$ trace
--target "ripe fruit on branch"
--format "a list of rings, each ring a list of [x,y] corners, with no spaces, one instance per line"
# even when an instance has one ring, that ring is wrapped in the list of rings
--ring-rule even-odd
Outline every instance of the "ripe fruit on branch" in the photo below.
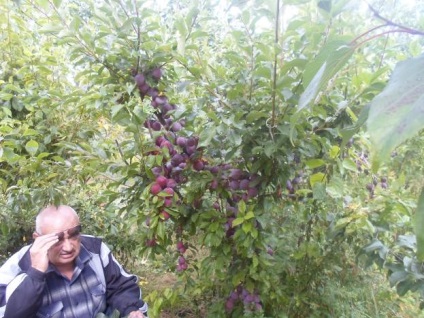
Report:
[[[177,271],[183,271],[187,269],[187,267],[188,267],[185,259],[183,255],[179,256],[178,260]]]
[[[178,261],[179,264],[181,265],[186,263],[186,261],[184,257],[185,256],[179,256]]]
[[[162,148],[166,147],[167,148],[171,151],[174,149],[172,144],[167,140],[165,140],[161,142],[160,147]]]
[[[160,68],[156,68],[152,71],[151,75],[154,80],[159,81],[162,76],[162,70]]]
[[[162,191],[162,187],[157,183],[155,183],[151,186],[150,191],[150,192],[152,195],[156,195]]]
[[[366,185],[366,189],[371,192],[372,191],[374,190],[374,184],[373,183],[369,183]]]
[[[187,153],[189,156],[194,154],[196,151],[196,146],[189,146],[187,142],[187,146],[185,148],[186,155]]]
[[[147,96],[148,94],[152,99],[159,95],[159,92],[157,88],[153,88],[151,86],[147,92]]]
[[[235,180],[240,180],[242,176],[243,173],[242,170],[238,169],[231,169],[230,172],[229,178]]]
[[[175,139],[177,140],[175,140],[177,145],[183,148],[186,146],[187,140],[185,137],[182,137],[180,136]]]
[[[160,185],[162,189],[166,188],[168,179],[166,177],[162,176],[158,176],[156,179],[156,183]]]
[[[163,173],[162,167],[153,167],[152,169],[152,173],[157,177]]]
[[[227,312],[232,312],[234,308],[234,301],[231,299],[227,299],[227,300],[225,304],[225,308]]]
[[[165,221],[169,219],[170,218],[170,214],[166,211],[164,210],[162,211],[161,211],[160,215],[161,219]]]
[[[167,114],[170,110],[171,111],[175,109],[173,105],[168,103],[163,103],[165,104],[160,105],[160,109],[161,109],[163,115]],[[168,129],[171,126],[172,120],[169,120],[168,123]],[[167,115],[166,117],[168,117]]]
[[[193,167],[196,171],[200,171],[204,169],[204,164],[202,160],[197,160],[193,163]]]
[[[258,194],[258,189],[256,188],[249,188],[247,193],[249,198],[252,198],[257,196]]]
[[[216,190],[218,187],[219,183],[217,179],[215,179],[211,181],[210,185],[210,189],[212,190]]]
[[[185,159],[184,158],[182,155],[177,153],[178,154],[176,154],[171,158],[171,162],[172,166],[177,167],[182,163],[183,163]]]
[[[187,146],[191,147],[196,146],[197,146],[198,142],[198,138],[194,137],[191,137],[187,139]]]
[[[165,194],[166,192],[166,196],[171,197],[174,195],[174,190],[172,188],[168,187],[167,187],[163,190]]]
[[[160,95],[156,96],[156,97],[152,99],[157,105],[162,105],[167,103],[168,102],[168,98],[166,96],[162,95]]]
[[[158,136],[155,141],[155,144],[158,146],[160,146],[162,143],[163,142],[168,140],[163,136]]]
[[[143,85],[145,84],[145,76],[142,74],[141,73],[137,74],[134,78],[134,79],[136,83],[139,88]]]
[[[247,179],[242,179],[239,184],[240,191],[241,190],[248,190],[249,188],[250,181]]]
[[[178,241],[177,244],[177,250],[182,254],[184,254],[186,252],[187,248],[185,244],[181,241]]]
[[[164,206],[166,207],[170,207],[173,205],[173,201],[172,198],[168,197],[167,196],[164,200]]]
[[[176,122],[171,126],[171,130],[175,132],[177,132],[181,130],[182,129],[182,125],[178,122]]]
[[[155,238],[151,238],[153,239],[148,239],[146,242],[146,246],[151,247],[152,247],[156,246],[157,242]]]
[[[178,272],[185,271],[188,267],[189,266],[185,263],[186,264],[180,264],[182,265],[178,264],[177,266],[177,270]]]
[[[238,190],[239,188],[239,182],[236,180],[231,180],[229,183],[229,185],[230,189],[234,190]]]
[[[219,173],[220,172],[220,168],[216,166],[214,166],[210,168],[210,172],[215,175]]]

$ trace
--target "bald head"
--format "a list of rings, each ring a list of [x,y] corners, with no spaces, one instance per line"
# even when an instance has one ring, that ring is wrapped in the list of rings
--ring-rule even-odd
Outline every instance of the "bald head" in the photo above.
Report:
[[[79,218],[75,210],[69,206],[65,205],[53,206],[55,205],[50,205],[40,211],[36,218],[36,232],[39,234],[44,234],[48,232],[70,228],[79,224]]]

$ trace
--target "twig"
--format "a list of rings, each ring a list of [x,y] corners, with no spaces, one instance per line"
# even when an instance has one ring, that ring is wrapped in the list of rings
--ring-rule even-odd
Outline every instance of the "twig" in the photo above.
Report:
[[[120,145],[116,139],[115,138],[115,142],[117,146],[119,152],[124,162],[128,167],[129,165],[129,164],[126,160],[124,156],[121,148]]]
[[[375,9],[368,3],[367,3],[371,11],[372,11],[376,18],[377,18],[385,22],[387,26],[392,26],[397,27],[403,30],[408,33],[412,34],[423,35],[424,37],[424,31],[416,30],[394,22],[380,15],[380,13]]]
[[[276,109],[276,97],[277,75],[277,70],[278,54],[276,50],[277,48],[279,38],[279,34],[280,12],[280,0],[278,0],[277,3],[277,8],[275,26],[275,41],[274,39],[275,45],[274,65],[273,76],[272,97],[272,113],[270,130],[274,127],[275,123]]]

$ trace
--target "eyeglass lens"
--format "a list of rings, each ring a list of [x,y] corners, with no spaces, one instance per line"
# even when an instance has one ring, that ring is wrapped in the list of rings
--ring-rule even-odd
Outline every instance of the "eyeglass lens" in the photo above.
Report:
[[[67,230],[66,230],[62,232],[57,233],[57,235],[59,242],[63,241],[65,236],[65,232],[69,233],[68,234],[68,238],[71,239],[77,238],[80,235],[81,231],[81,225],[79,225]]]

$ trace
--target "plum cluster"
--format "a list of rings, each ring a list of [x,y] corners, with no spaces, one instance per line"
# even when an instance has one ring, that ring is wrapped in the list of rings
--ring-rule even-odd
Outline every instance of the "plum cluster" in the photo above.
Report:
[[[364,152],[361,152],[355,161],[357,168],[358,172],[363,172],[366,174],[370,173],[368,169],[370,165],[368,158],[368,154]]]
[[[237,215],[237,205],[240,200],[248,200],[258,195],[258,189],[259,179],[257,175],[251,175],[247,172],[234,167],[230,164],[219,164],[212,167],[202,156],[202,152],[198,146],[199,140],[197,136],[185,136],[182,130],[186,124],[184,118],[176,122],[173,118],[173,114],[177,107],[175,104],[171,103],[165,94],[149,83],[156,83],[163,77],[161,68],[155,68],[151,72],[135,74],[134,80],[142,99],[151,98],[151,104],[154,109],[154,114],[144,122],[144,126],[152,132],[156,149],[148,153],[152,155],[167,153],[161,166],[154,167],[152,171],[155,177],[154,181],[150,186],[150,193],[161,200],[159,216],[163,221],[170,219],[171,215],[168,211],[173,205],[182,203],[178,196],[178,188],[188,181],[187,176],[184,172],[190,169],[197,172],[204,171],[209,171],[213,177],[209,187],[210,192],[226,192],[225,198],[227,202],[225,209],[227,220],[225,227],[227,232],[227,237],[231,237],[235,233],[231,223]],[[193,203],[195,208],[200,207],[201,199]],[[221,210],[219,204],[214,204],[215,208]],[[149,246],[155,246],[154,242],[149,241]]]
[[[179,224],[176,232],[177,240],[176,248],[178,255],[176,270],[183,273],[188,267],[187,260],[185,254],[189,245],[182,240],[182,218],[177,218],[173,208],[181,205],[184,200],[181,189],[189,180],[190,172],[199,173],[207,173],[211,179],[208,190],[216,195],[217,200],[212,207],[219,211],[226,221],[224,226],[227,238],[231,238],[235,232],[232,222],[238,215],[238,205],[241,200],[248,201],[258,196],[260,180],[260,176],[235,167],[231,164],[223,163],[212,165],[203,156],[203,151],[199,147],[199,138],[183,131],[185,124],[185,119],[175,120],[174,114],[177,106],[169,101],[168,97],[154,85],[162,78],[162,71],[159,67],[148,72],[135,74],[134,80],[142,100],[148,97],[155,112],[144,123],[144,127],[149,130],[154,142],[154,148],[149,150],[148,155],[157,155],[161,154],[163,158],[161,163],[152,168],[153,178],[149,187],[150,194],[155,204],[155,212],[163,222],[171,220]],[[262,308],[257,292],[252,294],[240,286],[228,300],[226,306],[229,311],[237,301],[243,303],[245,308],[254,311]],[[153,247],[157,245],[157,241],[154,236],[146,241],[146,246]],[[194,209],[200,208],[203,201],[201,197],[191,203]],[[146,224],[150,225],[150,219],[147,219]],[[294,179],[292,183],[296,183],[298,179]]]
[[[241,285],[239,285],[236,290],[232,291],[227,299],[225,304],[225,308],[227,312],[232,312],[237,302],[242,302],[245,310],[250,312],[257,311],[262,311],[262,305],[260,299],[259,294],[256,292],[251,293]]]
[[[289,197],[291,197],[295,195],[296,189],[303,181],[303,177],[304,175],[303,171],[300,171],[296,173],[295,177],[286,181],[286,190],[288,191],[289,195]]]
[[[213,204],[213,208],[219,211],[226,221],[224,226],[227,238],[232,238],[235,232],[232,222],[238,215],[238,203],[242,200],[247,201],[258,196],[260,177],[226,163],[212,165],[203,157],[203,153],[198,146],[199,140],[197,136],[188,136],[183,130],[185,123],[184,119],[175,120],[173,115],[178,106],[171,103],[165,94],[149,84],[159,81],[162,75],[161,70],[155,69],[149,74],[137,74],[134,79],[142,99],[149,97],[154,111],[153,115],[144,122],[144,127],[149,130],[154,141],[154,149],[147,154],[152,155],[164,154],[161,165],[151,168],[154,176],[149,190],[152,198],[156,200],[157,214],[164,223],[170,219],[176,222],[181,221],[169,212],[172,208],[181,204],[183,200],[180,189],[183,185],[188,182],[189,172],[202,172],[210,174],[211,180],[208,188],[211,193],[215,193],[219,199]],[[241,302],[245,308],[253,311],[262,309],[257,293],[251,294],[241,286],[236,293],[227,301],[226,308],[231,309],[237,301]],[[176,249],[178,254],[176,272],[184,272],[188,267],[187,259],[185,255],[189,245],[183,241],[181,231],[177,231],[177,239]],[[147,247],[153,247],[158,244],[154,236],[146,241]],[[202,201],[200,197],[192,203],[194,208],[200,208]]]
[[[260,180],[259,176],[255,174],[251,174],[238,168],[235,168],[228,164],[219,165],[210,167],[206,167],[214,177],[209,186],[210,192],[220,192],[225,191],[226,195],[226,199],[225,206],[222,208],[218,201],[213,204],[213,208],[220,211],[224,211],[227,219],[224,227],[226,232],[226,236],[230,238],[234,235],[235,229],[232,225],[233,220],[237,217],[238,211],[238,203],[242,200],[247,202],[249,200],[256,197],[258,194],[258,184]]]
[[[366,188],[369,193],[370,198],[373,198],[374,196],[375,189],[379,184],[382,189],[387,189],[388,187],[388,181],[387,177],[384,176],[379,178],[375,176],[374,175],[372,182],[366,184]]]
[[[184,258],[184,253],[186,252],[187,248],[187,244],[186,244],[182,241],[178,241],[176,245],[177,251],[178,251],[180,255],[178,258],[178,263],[176,269],[179,272],[186,270],[188,267],[186,260],[185,256]]]

